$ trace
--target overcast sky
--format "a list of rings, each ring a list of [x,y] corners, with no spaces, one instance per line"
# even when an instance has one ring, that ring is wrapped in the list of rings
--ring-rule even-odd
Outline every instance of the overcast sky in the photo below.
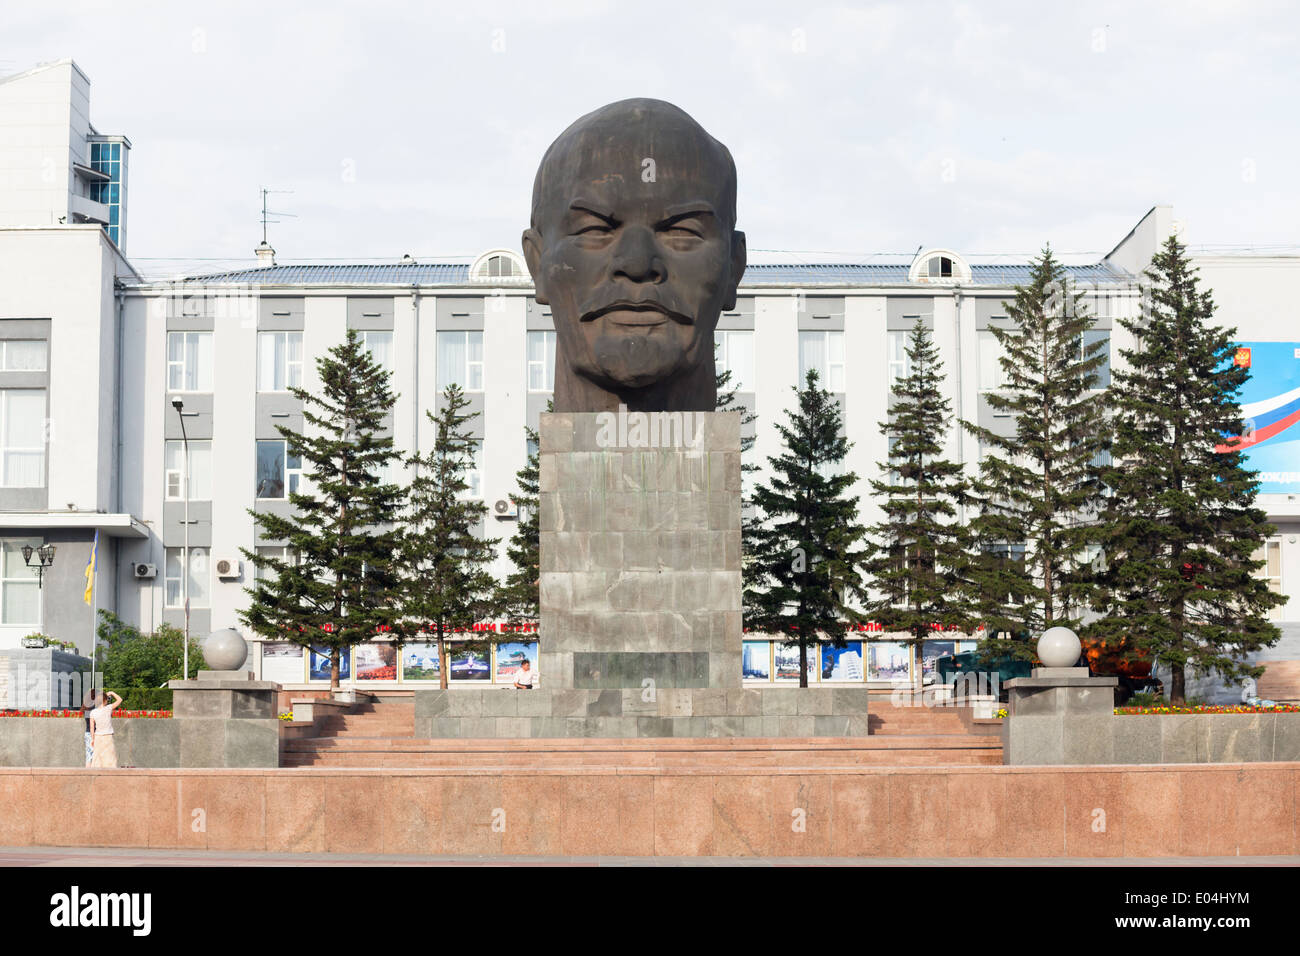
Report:
[[[295,215],[269,227],[281,260],[468,256],[497,245],[516,248],[527,217],[532,177],[545,146],[574,118],[605,103],[634,95],[678,103],[732,149],[739,169],[739,225],[764,258],[815,260],[912,252],[920,245],[1023,258],[1046,242],[1084,260],[1108,252],[1153,204],[1172,204],[1190,245],[1300,249],[1300,122],[1300,19],[1294,4],[1205,0],[1134,3],[926,3],[866,4],[661,2],[401,3],[118,3],[42,1],[5,8],[0,74],[70,55],[91,78],[91,117],[98,129],[132,139],[128,252],[148,272],[164,271],[167,258],[250,260],[259,237],[259,186],[292,191],[274,196],[274,207]]]

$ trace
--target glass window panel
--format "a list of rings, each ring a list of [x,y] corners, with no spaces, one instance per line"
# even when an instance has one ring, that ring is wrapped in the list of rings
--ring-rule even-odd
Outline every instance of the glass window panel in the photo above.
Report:
[[[40,591],[37,582],[4,581],[1,599],[3,606],[2,620],[4,624],[38,624],[40,617]]]
[[[258,386],[259,391],[271,391],[276,389],[275,379],[276,371],[276,357],[277,337],[275,333],[259,333],[259,353]]]
[[[826,361],[826,341],[824,333],[815,331],[801,331],[799,335],[800,388],[804,384],[808,371],[815,370],[824,376],[824,372]]]
[[[7,450],[18,449],[29,450],[42,448],[44,443],[45,395],[44,389],[11,389],[4,392],[7,407],[4,411],[4,424],[3,443]]]
[[[986,330],[978,331],[979,363],[979,379],[980,389],[986,391],[998,390],[1005,387],[1005,374],[1000,361],[1002,349],[993,332]]]
[[[465,332],[451,331],[439,331],[437,335],[437,387],[440,392],[449,385],[456,384],[464,388],[466,384],[464,380],[468,354]]]
[[[369,331],[364,334],[364,342],[374,361],[381,367],[391,372],[393,368],[393,331]]]
[[[9,370],[44,370],[46,366],[46,342],[42,340],[19,340],[7,342],[5,348],[5,368]]]
[[[1104,361],[1097,371],[1097,381],[1094,387],[1099,389],[1110,387],[1110,334],[1108,330],[1094,330],[1083,333],[1082,342],[1082,353],[1086,354],[1087,350],[1096,342],[1105,343],[1100,353],[1104,357]]]
[[[190,565],[189,596],[191,608],[208,606],[210,601],[210,563],[207,550],[203,548],[190,548]]]
[[[284,498],[284,457],[285,443],[281,441],[257,441],[257,450],[256,497],[260,498],[279,499]]]

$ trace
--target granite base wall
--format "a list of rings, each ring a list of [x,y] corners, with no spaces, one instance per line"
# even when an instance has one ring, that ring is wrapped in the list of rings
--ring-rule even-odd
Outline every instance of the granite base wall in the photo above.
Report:
[[[569,688],[519,691],[512,688],[427,690],[414,691],[416,738],[639,737],[856,737],[868,735],[868,692],[866,688],[658,688],[651,694],[647,690],[622,688],[591,689]]]
[[[279,766],[279,720],[273,719],[115,718],[113,722],[118,762],[121,767],[157,768],[250,767],[274,768]],[[0,767],[84,767],[84,723],[80,717],[68,718],[0,718]]]
[[[1300,761],[1300,713],[1126,715],[1066,713],[1013,714],[1003,721],[1003,761],[1010,765],[1184,764]]]
[[[1024,768],[1014,767],[759,769],[407,769],[162,770],[0,769],[0,846],[108,847],[303,853],[439,855],[805,857],[884,858],[1133,858],[1290,856],[1298,853],[1300,763],[1250,764],[1207,766]],[[204,811],[204,827],[191,826],[195,809]]]

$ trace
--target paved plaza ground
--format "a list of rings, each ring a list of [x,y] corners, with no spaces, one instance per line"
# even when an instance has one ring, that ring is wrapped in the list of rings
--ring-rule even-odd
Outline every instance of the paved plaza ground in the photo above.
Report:
[[[436,865],[459,866],[784,866],[974,866],[1101,867],[1134,866],[1184,867],[1199,866],[1300,866],[1300,856],[1258,856],[1150,858],[822,858],[793,857],[741,858],[723,857],[636,857],[432,856],[345,854],[310,854],[54,847],[0,847],[0,867],[188,866],[419,866]]]

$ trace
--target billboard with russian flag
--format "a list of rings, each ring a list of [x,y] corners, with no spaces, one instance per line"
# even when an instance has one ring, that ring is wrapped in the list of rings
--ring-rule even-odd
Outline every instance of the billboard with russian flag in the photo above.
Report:
[[[1245,427],[1239,446],[1245,455],[1247,467],[1259,472],[1260,493],[1300,494],[1300,342],[1243,342],[1234,353],[1234,363],[1249,368],[1251,373],[1241,392],[1242,414]]]

